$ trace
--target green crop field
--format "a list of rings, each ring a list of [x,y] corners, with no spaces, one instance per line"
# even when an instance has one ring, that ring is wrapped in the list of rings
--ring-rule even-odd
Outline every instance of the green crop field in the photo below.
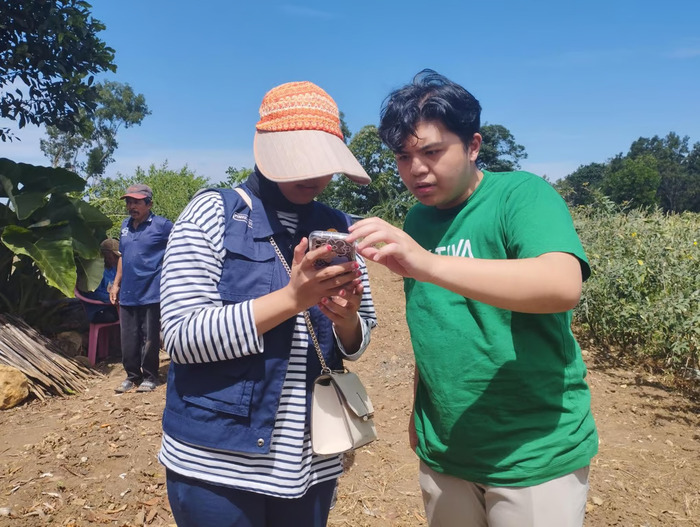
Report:
[[[592,275],[585,284],[581,301],[575,312],[575,323],[585,336],[598,345],[608,347],[629,359],[652,362],[665,369],[679,373],[691,371],[697,374],[700,352],[700,215],[691,213],[668,215],[659,211],[651,212],[632,211],[617,212],[603,208],[578,207],[571,212],[591,265]]]

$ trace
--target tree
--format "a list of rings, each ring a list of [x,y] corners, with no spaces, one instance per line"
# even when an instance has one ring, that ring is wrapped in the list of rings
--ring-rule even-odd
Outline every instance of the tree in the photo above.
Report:
[[[243,167],[239,169],[231,166],[227,168],[226,173],[228,177],[225,182],[223,182],[221,186],[225,188],[233,188],[244,182],[253,171],[252,168]]]
[[[649,139],[641,137],[632,143],[627,157],[634,159],[646,155],[650,155],[656,159],[661,180],[658,189],[658,202],[664,210],[679,212],[683,210],[688,210],[689,205],[693,200],[693,196],[698,190],[691,173],[688,170],[687,160],[690,153],[689,136],[681,137],[674,132],[671,132],[664,137],[655,136]]]
[[[398,206],[409,198],[398,174],[393,152],[382,143],[375,125],[364,126],[350,141],[349,148],[358,160],[372,180],[370,184],[365,186],[359,186],[345,177],[335,178],[323,193],[319,196],[319,200],[332,206],[351,214],[367,215],[376,207],[384,205],[386,209],[391,209],[394,205]],[[399,208],[398,216],[400,220],[402,216]]]
[[[568,204],[573,206],[584,205],[588,205],[594,202],[596,198],[595,194],[599,189],[605,173],[606,165],[602,163],[591,163],[587,165],[582,165],[572,173],[556,182],[554,186],[566,200]]]
[[[477,161],[477,166],[481,169],[497,172],[502,171],[512,171],[520,168],[520,160],[527,158],[524,146],[516,143],[513,135],[508,129],[501,125],[494,125],[484,124],[481,128],[480,132],[483,138],[481,147]]]
[[[90,182],[91,178],[93,183],[103,175],[108,164],[114,161],[113,155],[118,145],[116,137],[120,127],[128,128],[140,124],[145,117],[151,113],[147,106],[143,95],[135,93],[130,85],[108,81],[97,85],[98,92],[97,107],[92,115],[81,110],[79,131],[63,132],[54,126],[47,127],[48,139],[42,139],[40,143],[41,150],[51,161],[53,167],[61,166],[80,173]]]
[[[153,212],[163,216],[174,222],[197,191],[209,185],[209,178],[198,175],[185,166],[179,170],[171,170],[165,161],[159,168],[151,164],[147,172],[139,167],[133,176],[120,176],[116,178],[103,178],[90,190],[90,203],[96,206],[115,223],[108,234],[118,239],[120,235],[119,230],[123,219],[127,217],[124,201],[120,199],[129,185],[137,183],[144,183],[150,186],[153,191]]]
[[[54,126],[63,131],[74,131],[80,127],[83,112],[91,114],[96,108],[98,91],[92,77],[99,72],[115,71],[114,51],[96,36],[106,26],[90,16],[91,5],[81,0],[20,0],[0,2],[0,117],[16,121],[21,129],[28,123]],[[12,140],[14,136],[9,129],[0,127],[0,140],[5,141]]]
[[[685,164],[687,175],[687,189],[680,210],[685,210],[700,213],[700,141],[694,144],[692,149],[685,160]]]
[[[629,202],[638,207],[652,207],[658,205],[657,193],[661,179],[658,168],[658,161],[652,155],[642,155],[635,158],[623,158],[620,168],[611,168],[607,170],[601,185],[602,190],[616,203]]]

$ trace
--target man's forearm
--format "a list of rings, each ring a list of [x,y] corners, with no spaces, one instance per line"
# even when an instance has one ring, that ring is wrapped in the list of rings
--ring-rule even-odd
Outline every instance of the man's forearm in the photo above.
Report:
[[[547,253],[535,258],[504,260],[487,260],[433,255],[431,266],[424,280],[454,292],[468,298],[507,310],[528,313],[554,313],[567,311],[573,308],[579,301],[582,284],[580,263],[576,257],[567,253]]]

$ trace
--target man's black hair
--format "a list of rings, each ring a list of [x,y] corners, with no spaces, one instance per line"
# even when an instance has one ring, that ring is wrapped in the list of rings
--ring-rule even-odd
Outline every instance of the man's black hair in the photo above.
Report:
[[[415,136],[416,125],[421,121],[439,121],[451,132],[460,137],[465,147],[470,143],[475,133],[479,132],[481,107],[478,100],[463,87],[430,69],[424,69],[416,75],[411,83],[390,93],[382,106],[379,130],[380,139],[394,152],[401,152],[409,136]]]

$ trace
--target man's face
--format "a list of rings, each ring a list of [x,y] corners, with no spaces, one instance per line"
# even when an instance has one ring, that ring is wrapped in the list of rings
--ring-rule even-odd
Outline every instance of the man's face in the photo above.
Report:
[[[116,252],[109,250],[105,250],[107,251],[102,251],[103,258],[104,260],[104,264],[106,268],[112,268],[116,267],[118,262],[119,257]]]
[[[397,165],[401,179],[408,189],[422,204],[444,209],[458,205],[468,198],[476,186],[478,171],[475,163],[481,143],[481,136],[476,134],[467,148],[458,136],[451,132],[439,121],[422,121],[417,124],[415,130],[416,137],[410,135],[402,151],[395,153]]]
[[[291,182],[277,183],[282,194],[291,202],[298,205],[308,204],[325,189],[332,179],[332,175],[326,176],[295,182]]]
[[[138,199],[130,197],[125,198],[126,204],[126,208],[134,223],[139,224],[148,218],[152,206],[152,202],[146,203],[144,199]]]

